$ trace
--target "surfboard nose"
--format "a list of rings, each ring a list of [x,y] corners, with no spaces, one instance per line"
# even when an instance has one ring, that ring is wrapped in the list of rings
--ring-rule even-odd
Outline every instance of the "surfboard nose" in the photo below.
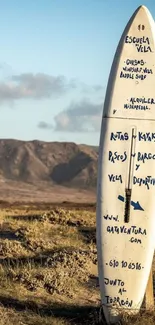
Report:
[[[144,10],[148,11],[147,7],[145,5],[141,5],[136,9],[139,10]]]
[[[131,17],[130,21],[133,21],[136,17],[136,21],[139,15],[139,19],[140,18],[144,17],[146,19],[148,18],[150,20],[154,21],[150,12],[146,6],[144,5],[140,5],[135,11]]]
[[[147,14],[149,12],[148,8],[144,5],[140,5],[135,11],[135,14],[137,11],[137,13],[141,11],[145,11]]]

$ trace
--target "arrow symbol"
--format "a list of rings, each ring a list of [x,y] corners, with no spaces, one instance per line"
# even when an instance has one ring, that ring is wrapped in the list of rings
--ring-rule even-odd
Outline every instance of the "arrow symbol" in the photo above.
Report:
[[[133,206],[134,210],[139,210],[144,211],[144,210],[141,206],[137,200],[137,202],[131,201],[131,206]]]
[[[133,210],[137,210],[144,211],[144,210],[141,206],[137,200],[137,202],[131,201],[131,206],[135,209]],[[120,201],[124,202],[125,200],[123,196],[119,195],[118,198]]]

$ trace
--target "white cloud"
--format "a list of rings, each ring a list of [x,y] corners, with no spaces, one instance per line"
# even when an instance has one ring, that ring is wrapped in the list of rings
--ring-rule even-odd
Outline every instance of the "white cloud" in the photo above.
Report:
[[[54,117],[55,124],[54,131],[65,132],[99,132],[100,128],[102,113],[102,106],[104,105],[97,103],[91,103],[88,99],[84,99],[78,103],[72,102],[69,107],[58,114]],[[49,129],[49,126],[47,122],[47,127],[43,127]],[[46,122],[39,122],[41,123],[45,123],[46,126]]]
[[[71,79],[69,82],[64,76],[54,76],[42,73],[32,74],[34,73],[24,73],[19,75],[13,75],[8,77],[6,81],[0,81],[0,101],[2,102],[6,101],[10,101],[22,99],[37,99],[52,98],[56,98],[61,96],[65,94],[66,92],[78,89],[84,92],[99,92],[102,88],[100,85],[88,86],[81,82],[75,79]]]

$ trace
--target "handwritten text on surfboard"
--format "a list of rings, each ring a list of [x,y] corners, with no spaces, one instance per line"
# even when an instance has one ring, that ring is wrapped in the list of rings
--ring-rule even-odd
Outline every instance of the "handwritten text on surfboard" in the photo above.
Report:
[[[137,137],[138,141],[142,141],[147,142],[147,141],[151,142],[155,142],[155,133],[153,132],[141,132],[139,131],[135,137]],[[129,134],[127,132],[117,131],[115,132],[111,132],[110,136],[110,140],[113,141],[119,140],[122,141],[127,141],[129,138]]]
[[[128,109],[141,110],[150,110],[152,105],[155,105],[155,99],[153,98],[142,97],[136,98],[137,97],[132,97],[128,100],[127,98],[127,103],[124,104],[124,109]]]
[[[135,262],[137,263],[132,262],[128,262],[123,260],[120,262],[114,259],[111,259],[106,265],[113,268],[125,268],[131,270],[139,270],[139,271],[143,269],[143,266],[140,264],[142,263]],[[105,287],[106,286],[114,286],[118,287],[118,294],[122,295],[124,293],[128,291],[125,288],[125,282],[120,279],[110,279],[109,277],[105,277],[104,280]],[[133,303],[133,300],[128,301],[130,300],[128,298],[125,300],[119,297],[115,297],[105,296],[106,301],[104,302],[107,304],[112,304],[110,303],[116,304],[120,306],[125,306],[131,307]]]
[[[150,42],[149,38],[144,36],[140,38],[135,37],[131,36],[128,36],[128,34],[125,38],[125,43],[134,44],[137,49],[138,52],[144,52],[142,53],[148,52],[152,52],[150,44]]]
[[[146,62],[143,60],[130,59],[126,59],[124,62],[124,67],[123,65],[122,70],[120,73],[120,78],[131,79],[136,79],[145,80],[147,77],[148,76],[153,74],[153,70],[147,65],[146,67]]]
[[[133,301],[134,300],[129,301],[128,298],[125,302],[124,300],[119,298],[120,297],[113,297],[113,298],[109,296],[105,296],[106,300],[106,304],[111,304],[115,305],[115,304],[120,306],[120,307],[124,306],[128,307],[132,307]]]
[[[124,306],[128,307],[132,307],[133,301],[134,300],[129,301],[128,299],[126,300],[120,299],[120,297],[115,297],[105,296],[106,300],[106,304],[111,304],[115,305],[115,304],[120,306],[120,307]]]
[[[133,179],[133,183],[134,185],[137,184],[140,186],[143,185],[145,185],[148,190],[150,189],[150,186],[155,186],[155,178],[153,178],[153,177],[149,175],[143,178],[134,176]],[[123,175],[112,174],[108,174],[109,180],[111,182],[120,182],[121,184],[123,183],[122,176]]]
[[[125,282],[120,279],[114,279],[104,278],[104,283],[107,287],[107,285],[114,286],[115,286],[119,287],[118,293],[122,295],[123,293],[127,291],[124,287],[125,283]]]
[[[138,170],[140,166],[138,163],[143,162],[141,163],[146,163],[146,162],[151,160],[155,160],[155,154],[150,152],[146,152],[144,151],[142,152],[138,151],[134,153],[131,156],[137,158],[137,162],[134,169]],[[128,157],[127,156],[127,151],[121,152],[109,150],[108,156],[108,160],[113,163],[121,161],[122,163],[126,161]],[[132,135],[136,139],[137,137],[137,141],[142,142],[155,142],[155,133],[153,132],[144,132],[138,131],[136,135]],[[133,184],[138,184],[140,187],[143,183],[145,185],[147,189],[150,189],[150,185],[155,185],[155,178],[154,178],[149,175],[144,178],[138,178],[134,176],[133,179]],[[116,140],[122,141],[126,141],[130,139],[130,135],[126,132],[119,131],[115,131],[110,133],[110,140],[113,141],[118,141]],[[123,184],[122,176],[120,175],[109,174],[108,176],[110,182],[114,182],[118,181]]]
[[[132,262],[128,262],[123,260],[121,261],[120,262],[114,259],[110,259],[112,260],[105,264],[112,268],[125,268],[131,270],[139,270],[139,271],[143,269],[143,266],[140,264],[142,263],[135,262],[137,263]],[[123,293],[127,292],[126,288],[125,287],[125,282],[121,279],[116,279],[118,278],[112,279],[111,279],[108,277],[104,277],[104,282],[105,286],[116,286],[118,289],[118,294],[123,295]],[[128,301],[130,300],[128,298],[125,300],[119,297],[115,297],[105,296],[106,301],[104,302],[107,304],[112,304],[110,303],[116,304],[120,306],[125,306],[131,307],[133,303],[133,300]]]
[[[121,267],[122,268],[126,268],[131,270],[135,270],[134,269],[141,271],[140,270],[144,268],[141,264],[142,263],[136,262],[137,263],[132,262],[128,262],[123,260],[120,262],[114,259],[112,260],[111,260],[107,263],[106,264],[113,268]]]
[[[109,151],[109,161],[113,163],[114,163],[118,161],[125,162],[127,159],[127,154],[125,150],[123,154],[119,154],[116,150],[115,152]],[[136,152],[134,155],[131,156],[136,157],[137,155],[137,161],[143,161],[141,162],[145,163],[145,161],[150,160],[155,160],[155,154],[153,153],[139,152],[138,151],[136,156]]]
[[[103,216],[104,220],[108,222],[112,222],[112,225],[107,225],[106,228],[106,232],[112,234],[124,234],[129,235],[129,242],[133,243],[142,244],[142,237],[143,239],[146,235],[147,237],[147,232],[146,228],[139,227],[134,225],[132,225],[128,227],[124,225],[116,226],[118,225],[113,225],[114,222],[119,222],[119,217],[117,214],[116,216],[107,214]]]

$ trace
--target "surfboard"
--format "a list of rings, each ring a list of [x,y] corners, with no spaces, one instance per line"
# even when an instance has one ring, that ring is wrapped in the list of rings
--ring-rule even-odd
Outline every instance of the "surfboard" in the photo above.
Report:
[[[106,91],[101,128],[99,151],[97,191],[97,247],[99,280],[102,304],[105,316],[108,324],[113,323],[117,320],[122,312],[137,313],[141,306],[144,296],[148,280],[154,252],[155,242],[155,23],[148,9],[144,6],[140,6],[133,14],[126,27],[119,42],[113,62]]]

